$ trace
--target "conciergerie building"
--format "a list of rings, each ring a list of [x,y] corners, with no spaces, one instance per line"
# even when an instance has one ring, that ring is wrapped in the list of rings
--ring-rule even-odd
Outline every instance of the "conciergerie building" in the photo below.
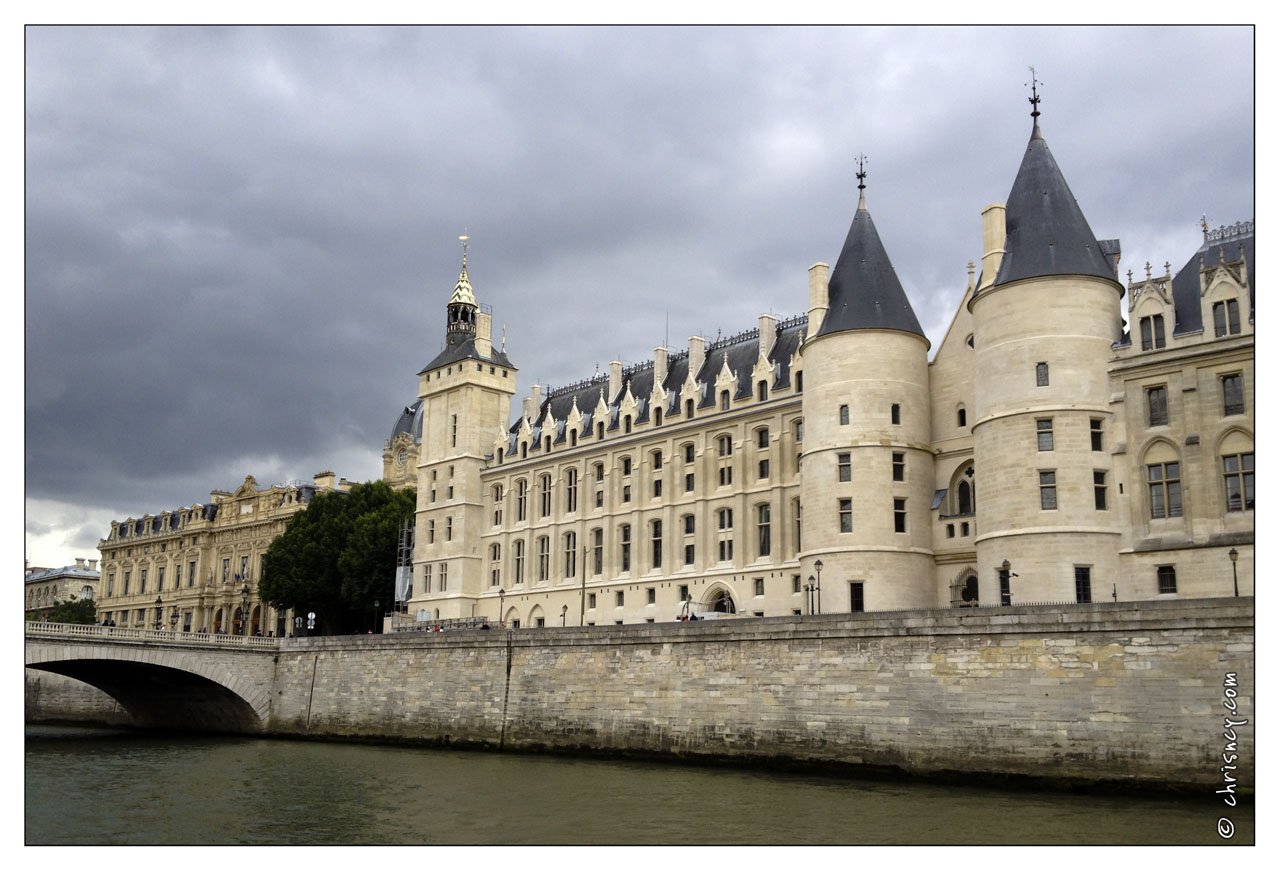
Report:
[[[655,349],[651,359],[542,394],[536,385],[512,415],[517,366],[492,340],[492,314],[477,301],[465,262],[447,304],[446,348],[419,373],[418,399],[401,414],[384,449],[384,478],[398,486],[416,486],[418,502],[409,615],[420,620],[485,616],[519,626],[638,623],[716,612],[763,616],[860,611],[1252,595],[1254,538],[1254,333],[1252,220],[1210,231],[1179,271],[1119,277],[1120,241],[1096,238],[1042,135],[1034,96],[1031,136],[1006,201],[981,209],[982,266],[957,295],[955,315],[935,357],[893,268],[893,245],[882,242],[868,207],[864,172],[851,227],[834,266],[809,267],[807,313],[783,320],[763,314],[754,328],[714,342],[695,336],[683,350]]]

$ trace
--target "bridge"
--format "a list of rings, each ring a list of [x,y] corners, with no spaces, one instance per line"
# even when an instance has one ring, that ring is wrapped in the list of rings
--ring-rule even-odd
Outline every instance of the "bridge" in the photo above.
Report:
[[[280,639],[191,633],[115,627],[27,622],[25,636],[25,667],[60,674],[96,687],[118,701],[139,727],[260,734],[269,724],[271,689]]]

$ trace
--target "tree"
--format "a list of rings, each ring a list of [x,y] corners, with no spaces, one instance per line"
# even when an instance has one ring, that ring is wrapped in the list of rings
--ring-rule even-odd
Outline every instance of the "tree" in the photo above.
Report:
[[[93,599],[77,599],[73,596],[69,600],[61,602],[56,601],[48,615],[48,622],[70,624],[94,624],[96,620],[96,605]]]
[[[264,555],[259,590],[263,599],[277,608],[291,608],[298,612],[316,611],[330,631],[342,631],[343,625],[363,623],[376,600],[392,603],[399,531],[404,521],[413,517],[416,501],[414,491],[396,491],[382,481],[354,485],[349,492],[336,491],[315,495],[305,509],[293,515],[285,532],[272,543]]]

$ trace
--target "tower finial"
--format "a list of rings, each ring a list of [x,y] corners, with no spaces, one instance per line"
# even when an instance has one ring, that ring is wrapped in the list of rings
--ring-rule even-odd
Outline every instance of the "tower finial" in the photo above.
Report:
[[[1040,99],[1037,92],[1037,84],[1044,83],[1037,80],[1035,74],[1034,65],[1028,68],[1031,73],[1031,80],[1032,96],[1028,98],[1033,107],[1031,115],[1034,119],[1038,119],[1040,112],[1038,106]],[[1038,120],[1033,121],[1038,127]]]
[[[459,241],[462,243],[463,251],[462,265],[465,270],[467,263],[467,251],[469,244],[469,235],[466,234],[466,229],[464,226],[464,234],[459,236]]]
[[[865,201],[865,179],[867,176],[864,166],[866,159],[865,155],[861,153],[858,156],[858,172],[855,174],[858,180],[859,198],[858,209],[862,210],[866,208]]]
[[[1202,219],[1200,223],[1202,230],[1204,243],[1207,243],[1208,239],[1209,227],[1207,223],[1207,215],[1202,212]]]

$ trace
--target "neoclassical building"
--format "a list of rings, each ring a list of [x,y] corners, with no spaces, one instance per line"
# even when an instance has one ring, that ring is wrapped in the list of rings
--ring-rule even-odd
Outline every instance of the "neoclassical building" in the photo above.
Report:
[[[679,353],[658,347],[650,360],[547,392],[535,386],[511,418],[517,368],[491,338],[491,313],[476,302],[465,260],[447,307],[446,347],[419,373],[418,399],[401,413],[384,450],[384,475],[395,484],[418,486],[411,614],[421,619],[486,616],[522,626],[670,621],[689,611],[762,615],[1212,596],[1253,594],[1254,453],[1253,222],[1210,230],[1179,272],[1120,280],[1120,242],[1096,238],[1042,136],[1035,107],[1031,136],[1006,201],[981,210],[981,269],[957,295],[955,316],[934,357],[868,210],[863,172],[851,228],[833,269],[820,262],[809,268],[807,312],[784,320],[762,314],[755,328],[711,343],[695,335]]]
[[[27,567],[24,578],[25,598],[25,614],[28,619],[40,619],[48,614],[57,603],[73,600],[94,599],[98,588],[99,576],[96,559],[76,558],[75,564],[56,568]]]
[[[259,598],[257,584],[261,576],[261,558],[272,541],[283,532],[293,514],[305,507],[316,493],[349,489],[350,483],[327,470],[316,475],[311,483],[292,482],[260,488],[251,474],[236,491],[212,490],[209,502],[113,522],[108,536],[100,541],[101,575],[97,604],[99,621],[113,620],[117,626],[208,633],[282,635],[292,631],[292,614],[274,609]]]

